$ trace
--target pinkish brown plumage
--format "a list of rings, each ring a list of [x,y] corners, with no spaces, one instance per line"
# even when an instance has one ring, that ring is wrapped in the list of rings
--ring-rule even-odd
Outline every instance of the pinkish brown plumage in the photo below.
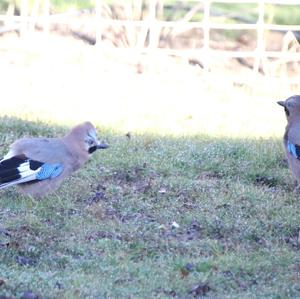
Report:
[[[293,174],[299,185],[300,181],[300,95],[296,95],[291,97],[290,96],[287,100],[276,102],[280,105],[284,107],[285,112],[287,120],[287,124],[284,135],[283,139],[286,157],[288,162],[289,167]]]
[[[61,138],[23,138],[16,141],[11,145],[10,150],[0,162],[0,189],[14,185],[18,185],[20,191],[26,194],[37,197],[41,197],[56,190],[61,184],[64,179],[82,166],[89,159],[90,155],[98,149],[104,149],[108,147],[107,145],[98,141],[96,131],[93,125],[89,122],[85,122],[75,127],[67,134]]]

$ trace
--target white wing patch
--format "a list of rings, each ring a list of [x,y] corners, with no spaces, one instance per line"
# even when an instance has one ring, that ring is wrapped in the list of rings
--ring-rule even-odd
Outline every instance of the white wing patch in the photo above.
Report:
[[[7,172],[6,169],[2,169],[3,178],[0,174],[0,189],[1,189],[14,185],[31,181],[36,180],[36,177],[38,173],[41,169],[41,167],[40,167],[36,169],[35,170],[30,168],[30,164],[29,160],[25,160],[15,168],[7,168]],[[13,152],[11,150],[0,162],[3,161],[8,160],[14,157],[15,156],[11,156]],[[2,180],[5,182],[1,183],[1,181]]]

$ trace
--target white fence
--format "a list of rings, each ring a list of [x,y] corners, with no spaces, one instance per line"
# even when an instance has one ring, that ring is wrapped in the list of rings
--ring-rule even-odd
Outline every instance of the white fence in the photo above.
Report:
[[[206,0],[194,0],[196,6],[202,3],[203,11],[203,20],[198,22],[196,21],[191,22],[182,20],[178,21],[162,21],[157,19],[156,12],[156,5],[163,0],[148,0],[148,14],[146,19],[142,20],[129,20],[107,19],[102,16],[102,5],[107,3],[105,0],[95,0],[95,22],[96,44],[101,47],[102,36],[103,32],[102,29],[106,26],[119,26],[130,27],[135,26],[145,28],[149,34],[149,43],[147,47],[139,47],[138,50],[142,52],[159,51],[173,55],[199,57],[208,57],[243,58],[255,58],[254,69],[258,70],[260,64],[263,59],[270,58],[277,58],[284,62],[296,61],[300,61],[300,52],[295,51],[291,52],[283,47],[283,51],[268,51],[265,49],[264,32],[267,30],[273,30],[286,32],[291,31],[300,31],[300,25],[286,25],[266,24],[264,20],[265,18],[265,8],[266,4],[294,5],[299,5],[300,10],[300,0]],[[5,15],[0,15],[0,21],[10,22],[10,24],[18,24],[21,34],[26,34],[26,30],[32,25],[36,23],[43,24],[44,30],[47,31],[50,24],[57,23],[64,24],[69,22],[66,14],[58,15],[50,15],[49,10],[50,5],[48,0],[37,0],[33,3],[37,3],[33,8],[31,13],[29,13],[28,6],[28,0],[21,0],[21,16]],[[252,51],[237,51],[215,50],[210,48],[211,32],[212,29],[225,30],[252,30],[256,31],[256,48]],[[211,5],[215,3],[252,3],[257,5],[258,13],[258,17],[257,22],[252,24],[240,23],[213,23],[211,19]],[[203,30],[203,48],[182,49],[167,49],[157,47],[157,34],[163,27],[192,29],[198,28]],[[37,5],[43,5],[43,15],[37,15]],[[123,52],[126,49],[118,49]],[[203,59],[207,62],[210,60]]]

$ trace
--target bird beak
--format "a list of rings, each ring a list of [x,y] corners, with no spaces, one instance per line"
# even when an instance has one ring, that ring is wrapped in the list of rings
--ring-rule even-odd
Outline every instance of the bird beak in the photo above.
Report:
[[[98,142],[97,149],[106,149],[110,146],[109,145],[103,142],[100,142],[99,144]]]
[[[285,107],[285,101],[278,101],[277,104],[279,104],[281,106]]]

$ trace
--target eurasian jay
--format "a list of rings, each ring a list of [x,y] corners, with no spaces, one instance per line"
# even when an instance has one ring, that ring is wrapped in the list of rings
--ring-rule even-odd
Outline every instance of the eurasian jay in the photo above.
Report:
[[[294,175],[299,185],[300,182],[300,96],[296,95],[291,97],[284,101],[277,101],[278,104],[284,107],[285,112],[287,120],[287,124],[284,135],[283,140],[287,159],[289,167]]]
[[[9,151],[0,162],[0,189],[15,185],[17,185],[22,193],[36,197],[41,197],[56,190],[65,178],[80,168],[97,149],[106,149],[108,145],[98,141],[95,128],[90,122],[85,122],[73,128],[68,134],[61,138],[23,138],[16,141],[11,145]]]

